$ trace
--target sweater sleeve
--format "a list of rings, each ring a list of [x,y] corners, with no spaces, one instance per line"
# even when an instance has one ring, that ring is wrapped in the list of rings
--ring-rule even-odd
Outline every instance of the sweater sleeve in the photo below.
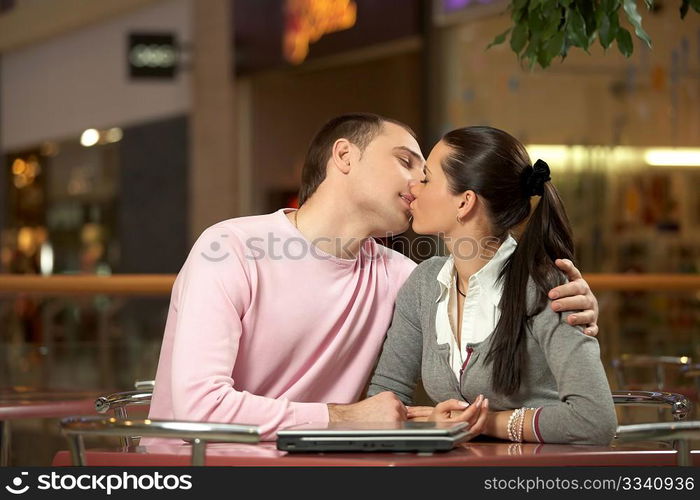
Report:
[[[599,345],[595,338],[585,335],[580,328],[569,325],[564,319],[569,315],[554,312],[548,303],[543,311],[533,317],[532,332],[543,351],[550,369],[557,383],[559,403],[542,407],[535,414],[535,429],[542,441],[550,443],[560,443],[608,445],[614,437],[617,423],[613,400],[605,372],[600,359]]]
[[[398,293],[392,322],[387,334],[379,360],[368,389],[368,396],[372,396],[384,391],[390,391],[396,394],[403,403],[408,405],[412,404],[414,393],[421,369],[423,339],[420,324],[420,308],[419,291],[421,266],[418,266],[411,275]]]
[[[277,429],[305,422],[328,422],[327,405],[320,403],[302,403],[264,397],[236,388],[233,373],[242,334],[242,319],[251,303],[251,281],[254,277],[254,268],[248,264],[242,241],[231,231],[214,226],[203,233],[195,244],[178,278],[181,282],[177,304],[177,325],[174,337],[171,364],[171,379],[173,414],[175,419],[259,425],[263,439],[274,439]]]

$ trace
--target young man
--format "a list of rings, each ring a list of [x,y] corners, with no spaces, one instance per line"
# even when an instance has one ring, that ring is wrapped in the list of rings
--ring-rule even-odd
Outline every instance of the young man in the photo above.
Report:
[[[226,220],[203,231],[174,283],[149,418],[223,422],[259,425],[264,439],[273,439],[278,429],[303,422],[404,420],[408,411],[395,395],[387,391],[357,403],[378,356],[391,319],[397,292],[416,265],[410,259],[377,243],[373,238],[404,232],[410,225],[410,182],[420,178],[424,160],[413,132],[404,124],[371,114],[351,114],[334,118],[319,131],[311,144],[304,164],[299,211],[281,210],[272,214]],[[590,289],[571,262],[561,263],[571,282],[555,290],[562,310],[584,310],[578,314],[576,324],[589,324],[588,333],[596,335],[597,305]]]

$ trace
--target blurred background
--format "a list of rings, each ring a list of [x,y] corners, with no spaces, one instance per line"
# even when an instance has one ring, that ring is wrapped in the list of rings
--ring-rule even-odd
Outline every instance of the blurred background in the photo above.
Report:
[[[130,388],[136,379],[154,379],[172,282],[199,232],[216,221],[295,206],[303,155],[314,132],[329,118],[348,111],[370,111],[401,120],[417,131],[425,156],[444,132],[465,125],[491,125],[508,131],[527,145],[532,157],[548,161],[575,228],[577,262],[600,301],[600,344],[612,386],[674,389],[697,399],[698,379],[689,370],[700,356],[700,16],[693,12],[681,21],[677,2],[659,1],[643,18],[654,49],[637,42],[631,58],[596,46],[587,54],[579,50],[544,70],[523,68],[507,44],[485,49],[510,24],[506,1],[497,0],[0,0],[0,387],[22,390],[112,390]],[[40,427],[50,436],[56,421],[30,421],[13,424],[13,463],[46,462],[36,444],[21,446]],[[118,292],[102,281],[48,288],[17,277],[79,275],[109,279],[130,275]],[[624,274],[643,278],[631,287],[614,277]],[[135,275],[149,275],[157,285],[148,287]]]

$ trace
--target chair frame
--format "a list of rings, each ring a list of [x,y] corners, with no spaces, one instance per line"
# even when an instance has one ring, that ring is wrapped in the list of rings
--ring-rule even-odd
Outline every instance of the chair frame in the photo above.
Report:
[[[700,438],[700,421],[695,420],[693,421],[652,423],[618,426],[616,436],[616,440],[621,443],[641,441],[672,441],[677,454],[677,464],[680,466],[693,466],[690,444],[689,440]]]
[[[233,424],[139,419],[124,419],[112,417],[78,417],[63,418],[60,424],[63,433],[68,440],[73,464],[79,466],[86,466],[86,462],[83,435],[113,436],[125,437],[137,432],[142,436],[187,439],[192,441],[191,465],[196,466],[205,466],[206,450],[207,444],[212,441],[231,443],[256,443],[260,441],[260,432],[257,426]]]
[[[674,421],[680,421],[685,420],[691,411],[693,406],[690,400],[685,396],[680,394],[656,391],[613,391],[613,400],[616,406],[630,406],[653,407],[659,407],[660,411],[664,407],[669,407],[671,411]]]

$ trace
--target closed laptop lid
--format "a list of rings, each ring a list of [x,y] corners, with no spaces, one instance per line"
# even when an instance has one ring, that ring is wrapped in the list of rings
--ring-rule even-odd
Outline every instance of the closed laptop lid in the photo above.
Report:
[[[379,437],[388,436],[451,436],[463,433],[468,430],[468,423],[464,422],[457,423],[441,422],[423,422],[405,421],[403,422],[331,422],[326,424],[310,423],[294,426],[278,431],[278,437],[351,436],[375,436]]]

